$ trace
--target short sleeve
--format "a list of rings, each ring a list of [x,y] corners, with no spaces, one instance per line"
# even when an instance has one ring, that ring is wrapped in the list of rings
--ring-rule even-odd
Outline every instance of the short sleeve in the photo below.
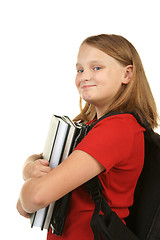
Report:
[[[141,127],[133,116],[129,114],[122,114],[120,115],[112,116],[104,119],[100,121],[95,125],[78,145],[77,144],[76,150],[81,150],[89,154],[95,158],[99,162],[104,166],[107,172],[114,166],[119,165],[125,162],[128,158],[130,154],[133,144],[135,135],[138,131],[142,131]]]

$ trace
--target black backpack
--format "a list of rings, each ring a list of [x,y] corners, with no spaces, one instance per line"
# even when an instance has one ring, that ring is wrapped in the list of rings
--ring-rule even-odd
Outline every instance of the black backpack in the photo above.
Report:
[[[148,123],[142,124],[139,117],[135,114],[131,113],[137,120],[146,130],[144,134],[145,142],[145,157],[144,166],[142,172],[140,176],[135,190],[134,201],[133,205],[129,208],[130,212],[129,217],[125,219],[126,225],[120,220],[116,213],[112,211],[102,194],[102,184],[97,176],[85,183],[85,185],[95,204],[95,209],[90,223],[94,236],[94,240],[100,240],[100,235],[102,240],[160,240],[160,136],[151,129]],[[51,226],[54,227],[55,232],[54,233],[58,235],[62,235],[63,228],[65,221],[67,213],[67,207],[62,204],[63,199],[70,199],[71,193],[67,195],[61,199],[61,206],[64,206],[56,210],[57,214],[53,214],[51,222]],[[85,130],[87,127],[89,132],[98,122],[107,117],[119,114],[120,113],[113,113],[113,112],[103,116],[94,123],[90,127],[84,126]],[[100,215],[100,209],[105,215]],[[65,201],[69,206],[69,201]],[[65,208],[65,211],[61,210]],[[60,228],[60,222],[62,223]],[[57,230],[61,228],[61,231]]]

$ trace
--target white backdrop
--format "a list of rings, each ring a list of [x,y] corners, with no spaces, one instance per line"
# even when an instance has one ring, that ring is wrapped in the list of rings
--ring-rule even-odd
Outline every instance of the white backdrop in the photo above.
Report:
[[[23,235],[23,240],[34,239],[42,240],[46,239],[46,232],[42,232],[38,229],[30,229],[29,221],[21,217],[16,210],[16,203],[23,180],[21,174],[22,167],[25,160],[30,154],[42,152],[48,128],[52,114],[68,115],[72,118],[79,113],[79,97],[74,84],[74,80],[76,72],[75,68],[76,58],[79,46],[83,39],[93,34],[108,33],[120,34],[133,43],[140,55],[152,90],[159,110],[160,110],[159,91],[159,69],[160,41],[159,24],[160,20],[158,0],[136,0],[132,1],[124,0],[97,0],[84,0],[78,1],[62,0],[56,1],[52,0],[0,0],[0,84],[0,122],[1,166],[0,183],[1,195],[0,200],[1,234],[4,239],[19,239]]]

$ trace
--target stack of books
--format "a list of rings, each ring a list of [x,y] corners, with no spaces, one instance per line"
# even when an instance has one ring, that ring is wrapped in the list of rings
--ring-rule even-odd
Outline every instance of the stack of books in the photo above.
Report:
[[[60,117],[60,116],[53,115],[51,121],[46,141],[43,153],[43,158],[48,160],[49,162],[49,166],[52,168],[56,168],[61,162],[65,160],[68,156],[74,149],[77,144],[80,141],[81,135],[82,124],[76,124],[72,121],[68,118],[70,117],[64,116]],[[41,209],[36,212],[32,214],[30,218],[31,226],[32,227],[36,226],[41,228],[41,230],[50,228],[49,227],[50,223],[55,204],[55,202],[54,202],[45,208]]]

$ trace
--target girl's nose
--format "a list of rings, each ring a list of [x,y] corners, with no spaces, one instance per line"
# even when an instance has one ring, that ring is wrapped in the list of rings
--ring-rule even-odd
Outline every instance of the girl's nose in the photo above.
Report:
[[[81,81],[87,81],[91,80],[92,76],[92,74],[89,70],[85,70],[82,74],[81,79]]]

